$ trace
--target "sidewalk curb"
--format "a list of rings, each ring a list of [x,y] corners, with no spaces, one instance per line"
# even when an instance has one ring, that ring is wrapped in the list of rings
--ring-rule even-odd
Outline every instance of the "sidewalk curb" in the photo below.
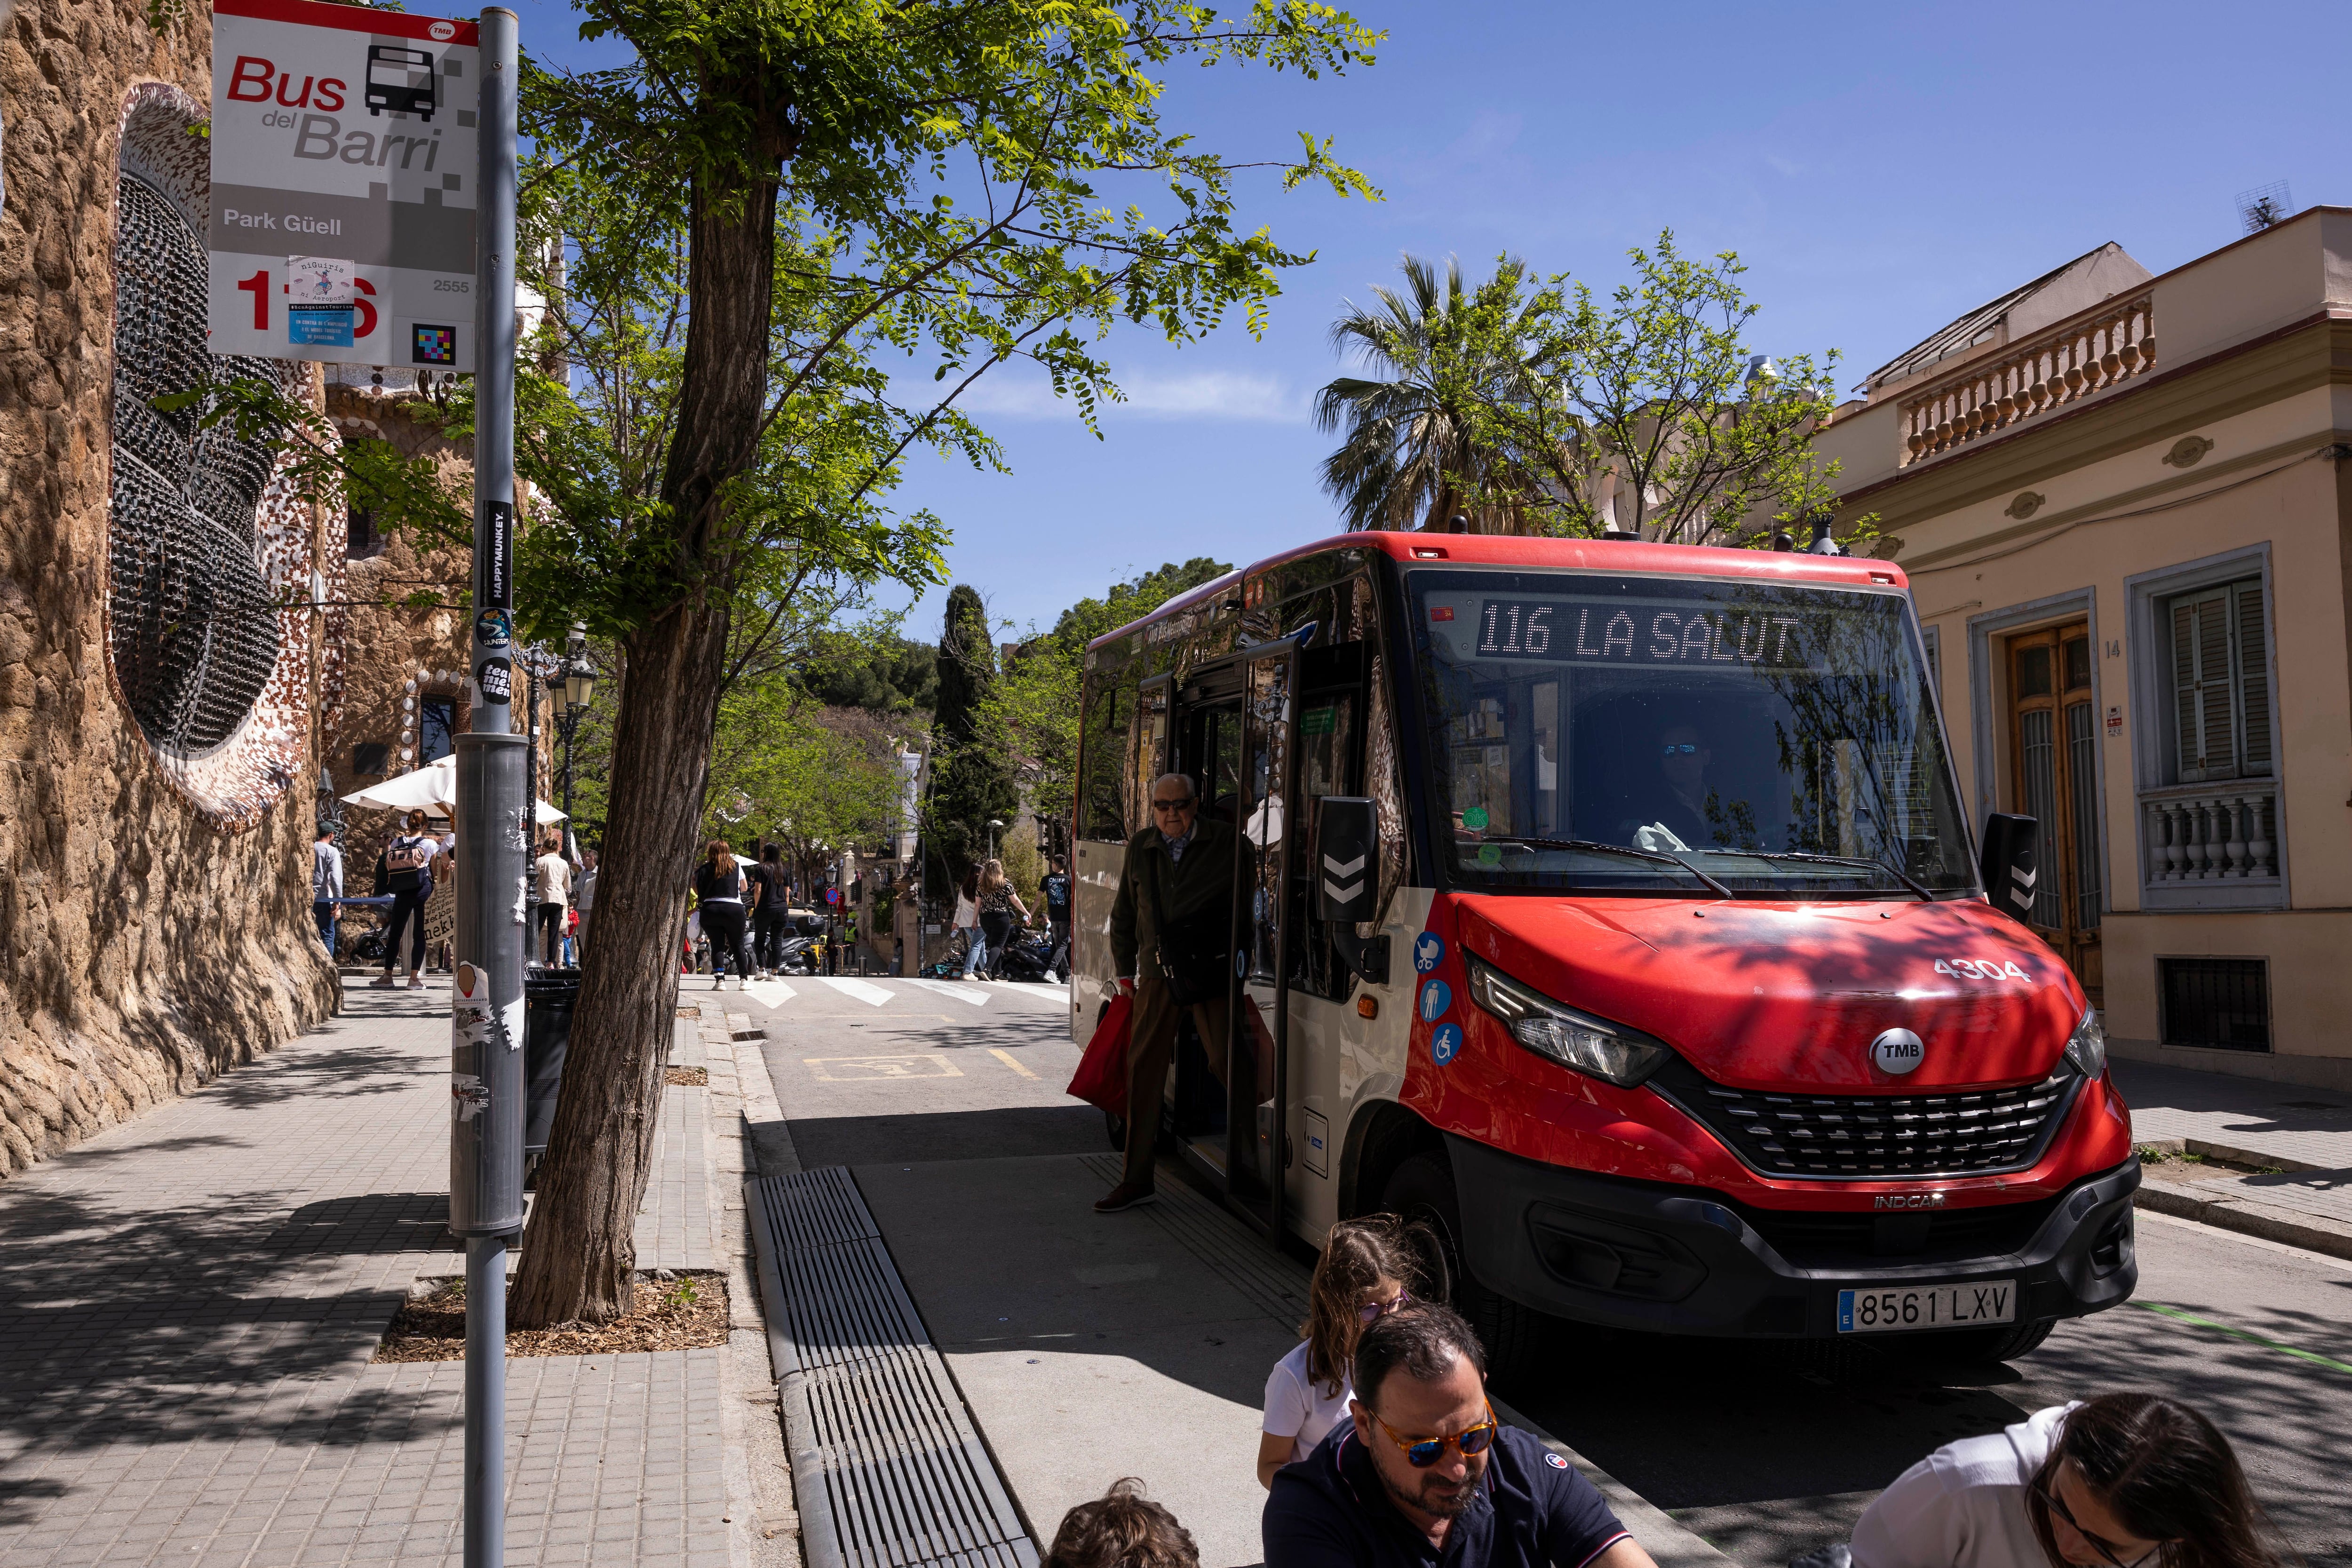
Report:
[[[2286,1157],[2194,1137],[2135,1138],[2134,1149],[2150,1149],[2167,1154],[2193,1154],[2292,1173],[2324,1171],[2336,1168],[2314,1164]]]
[[[1737,1568],[1732,1560],[1687,1528],[1491,1393],[1487,1399],[1498,1417],[1535,1436],[1556,1454],[1579,1468],[1601,1494],[1620,1521],[1661,1568]]]
[[[2352,1260],[2352,1226],[2332,1226],[2316,1216],[2236,1197],[2207,1198],[2160,1184],[2142,1183],[2134,1194],[2134,1206],[2339,1258]]]

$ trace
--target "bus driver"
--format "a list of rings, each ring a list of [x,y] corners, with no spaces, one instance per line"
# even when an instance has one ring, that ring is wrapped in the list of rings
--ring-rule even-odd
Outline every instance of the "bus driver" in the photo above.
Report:
[[[1154,780],[1151,792],[1152,822],[1129,838],[1111,919],[1112,949],[1120,990],[1134,996],[1129,1059],[1129,1090],[1123,1179],[1094,1206],[1097,1213],[1117,1213],[1154,1200],[1154,1147],[1180,1011],[1190,1009],[1211,1071],[1222,1086],[1224,1079],[1231,968],[1235,839],[1232,826],[1200,816],[1192,782],[1185,773],[1168,773]]]
[[[1626,839],[1636,847],[1656,851],[1676,851],[1716,842],[1719,835],[1708,825],[1706,773],[1713,756],[1696,726],[1679,722],[1662,731],[1658,742],[1658,770],[1664,787],[1653,805],[1646,808],[1647,823],[1634,827]]]

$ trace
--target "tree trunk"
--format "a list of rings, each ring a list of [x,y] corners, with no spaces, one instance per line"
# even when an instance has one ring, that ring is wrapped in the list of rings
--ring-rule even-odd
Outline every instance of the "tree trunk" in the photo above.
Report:
[[[721,488],[751,465],[767,389],[776,189],[772,183],[718,201],[698,185],[690,222],[689,324],[677,424],[662,488],[677,544],[677,601],[624,641],[627,652],[609,778],[608,828],[597,892],[595,947],[574,1013],[562,1091],[525,1238],[510,1321],[517,1329],[614,1320],[631,1307],[635,1222],[646,1186],[675,1010],[687,879],[696,859],[727,641],[733,549]]]

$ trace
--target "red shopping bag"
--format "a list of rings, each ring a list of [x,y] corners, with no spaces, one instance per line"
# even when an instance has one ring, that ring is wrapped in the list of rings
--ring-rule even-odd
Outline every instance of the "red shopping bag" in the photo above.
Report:
[[[1130,995],[1121,993],[1114,997],[1106,1008],[1066,1092],[1115,1116],[1125,1117],[1128,1100],[1128,1060],[1133,1003]]]

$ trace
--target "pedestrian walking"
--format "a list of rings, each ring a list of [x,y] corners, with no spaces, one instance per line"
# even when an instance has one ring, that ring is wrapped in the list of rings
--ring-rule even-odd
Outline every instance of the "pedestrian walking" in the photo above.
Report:
[[[2161,1394],[2119,1393],[2044,1409],[1997,1434],[1947,1444],[1908,1469],[1874,1500],[1855,1525],[1850,1556],[1856,1568],[2274,1568],[2282,1559],[2228,1439],[2202,1414]],[[1822,1562],[1836,1548],[1807,1554]]]
[[[336,952],[338,902],[344,895],[342,854],[334,842],[334,828],[321,825],[315,833],[313,850],[314,858],[312,883],[314,922],[331,961]]]
[[[785,930],[790,889],[781,861],[780,847],[770,844],[763,846],[758,864],[746,871],[756,889],[756,901],[752,907],[753,938],[752,963],[755,973],[763,978],[773,973],[780,965],[780,950]]]
[[[961,979],[972,979],[986,957],[986,946],[979,918],[977,903],[981,873],[976,866],[966,874],[958,889],[953,923],[954,931],[967,939]]]
[[[407,813],[403,830],[390,841],[383,853],[384,879],[379,890],[389,891],[394,898],[384,953],[383,976],[370,984],[376,989],[394,986],[394,969],[404,927],[414,926],[409,965],[409,989],[423,989],[425,945],[424,906],[433,889],[431,866],[443,846],[426,831],[429,818],[421,808]]]
[[[1153,1201],[1156,1144],[1168,1070],[1181,1012],[1191,1012],[1209,1070],[1222,1088],[1225,1080],[1234,921],[1234,829],[1223,823],[1199,817],[1192,781],[1171,772],[1154,781],[1151,793],[1155,825],[1140,829],[1129,842],[1110,922],[1114,963],[1120,990],[1134,996],[1129,1061],[1129,1100],[1122,1180],[1095,1206],[1097,1213],[1114,1213]]]
[[[726,840],[715,837],[707,844],[707,859],[695,869],[694,889],[703,932],[709,937],[715,990],[722,988],[726,974],[731,969],[740,988],[748,980],[749,967],[745,896],[747,881]]]
[[[1415,1300],[1409,1285],[1420,1285],[1433,1300],[1443,1293],[1423,1285],[1423,1258],[1437,1256],[1415,1247],[1434,1246],[1435,1237],[1423,1226],[1408,1226],[1390,1214],[1340,1222],[1330,1229],[1310,1281],[1307,1315],[1300,1329],[1302,1342],[1276,1363],[1266,1382],[1257,1474],[1262,1485],[1270,1489],[1276,1470],[1307,1458],[1333,1428],[1349,1419],[1353,1352],[1365,1328]]]
[[[572,868],[563,856],[561,834],[551,834],[544,842],[542,853],[535,863],[538,900],[538,919],[541,933],[542,962],[547,968],[560,966],[565,918],[571,897]]]
[[[578,917],[574,937],[575,963],[583,958],[593,909],[598,873],[599,853],[593,847],[581,849],[582,866],[574,889],[574,905]]]
[[[1484,1352],[1465,1321],[1443,1305],[1420,1304],[1375,1319],[1357,1342],[1349,1415],[1306,1458],[1277,1472],[1260,1521],[1265,1568],[1656,1568],[1581,1472],[1528,1432],[1499,1426],[1486,1393]]]
[[[1001,860],[991,858],[981,868],[976,901],[990,978],[993,978],[1014,931],[1031,922],[1032,916],[1005,875]]]
[[[1166,1507],[1144,1498],[1140,1479],[1129,1477],[1116,1482],[1103,1498],[1076,1506],[1066,1513],[1041,1568],[1198,1568],[1199,1558],[1195,1541]]]
[[[1066,976],[1070,971],[1070,956],[1068,950],[1071,928],[1071,881],[1066,859],[1055,856],[1049,862],[1049,870],[1040,885],[1047,923],[1051,971]]]

